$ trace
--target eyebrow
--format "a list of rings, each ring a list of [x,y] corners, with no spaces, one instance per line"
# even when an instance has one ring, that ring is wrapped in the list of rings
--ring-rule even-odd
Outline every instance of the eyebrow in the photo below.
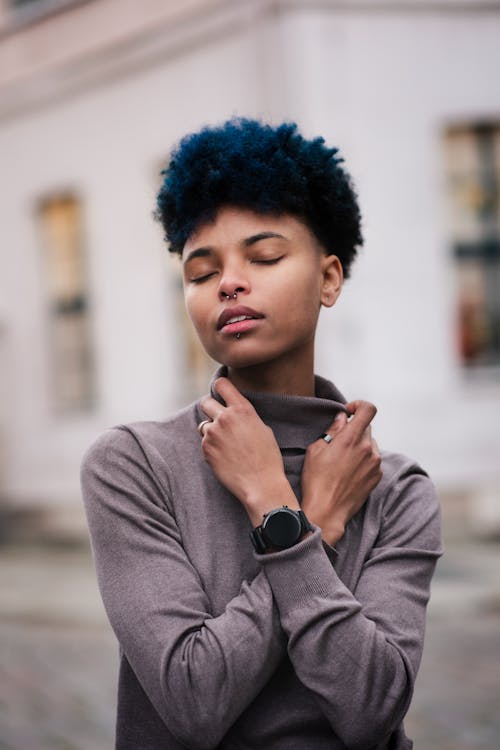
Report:
[[[264,231],[246,238],[243,242],[246,248],[262,240],[267,239],[274,238],[286,240],[286,237],[278,233],[270,231]]]
[[[264,231],[250,236],[241,241],[245,247],[249,247],[262,240],[274,238],[277,239],[288,240],[284,235],[270,231]],[[183,263],[186,264],[194,258],[211,256],[214,250],[210,247],[200,247],[189,252]]]
[[[192,250],[187,256],[184,260],[184,266],[191,260],[198,257],[206,257],[212,254],[212,249],[209,247],[203,247]]]

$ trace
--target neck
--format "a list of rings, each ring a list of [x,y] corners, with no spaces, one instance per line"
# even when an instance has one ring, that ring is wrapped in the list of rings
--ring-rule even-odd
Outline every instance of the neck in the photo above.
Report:
[[[262,392],[310,397],[315,395],[314,366],[314,349],[306,353],[301,351],[299,358],[295,353],[289,353],[277,359],[267,362],[240,368],[228,367],[228,377],[238,390],[252,392]]]

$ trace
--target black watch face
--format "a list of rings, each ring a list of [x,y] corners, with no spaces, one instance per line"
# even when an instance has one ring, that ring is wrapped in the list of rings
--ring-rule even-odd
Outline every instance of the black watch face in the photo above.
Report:
[[[263,530],[271,545],[276,547],[287,548],[293,546],[299,539],[301,535],[301,525],[300,520],[296,514],[292,511],[284,509],[279,509],[269,514],[263,525]]]

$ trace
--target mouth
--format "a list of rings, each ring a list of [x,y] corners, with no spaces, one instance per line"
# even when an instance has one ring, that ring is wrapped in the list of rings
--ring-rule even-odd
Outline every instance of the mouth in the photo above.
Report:
[[[217,321],[217,330],[226,333],[238,333],[244,331],[249,330],[257,325],[257,321],[263,319],[264,315],[250,308],[238,305],[238,306],[227,308],[222,312]]]

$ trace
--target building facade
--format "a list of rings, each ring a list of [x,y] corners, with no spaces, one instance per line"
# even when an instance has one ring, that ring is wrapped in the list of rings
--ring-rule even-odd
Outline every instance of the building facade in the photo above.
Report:
[[[500,2],[407,0],[239,0],[130,0],[2,0],[0,15],[0,176],[2,182],[0,281],[0,498],[4,506],[46,508],[53,523],[69,529],[83,527],[77,469],[86,446],[106,426],[135,419],[162,418],[203,391],[212,366],[195,346],[183,310],[178,264],[167,253],[152,215],[160,171],[173,144],[187,131],[237,115],[296,120],[304,133],[340,147],[357,188],[364,217],[365,246],[335,309],[322,312],[317,349],[318,371],[334,380],[348,398],[368,398],[379,406],[374,431],[380,446],[411,454],[430,472],[440,489],[467,493],[482,525],[497,524],[500,513],[500,93],[496,72],[500,67]]]

